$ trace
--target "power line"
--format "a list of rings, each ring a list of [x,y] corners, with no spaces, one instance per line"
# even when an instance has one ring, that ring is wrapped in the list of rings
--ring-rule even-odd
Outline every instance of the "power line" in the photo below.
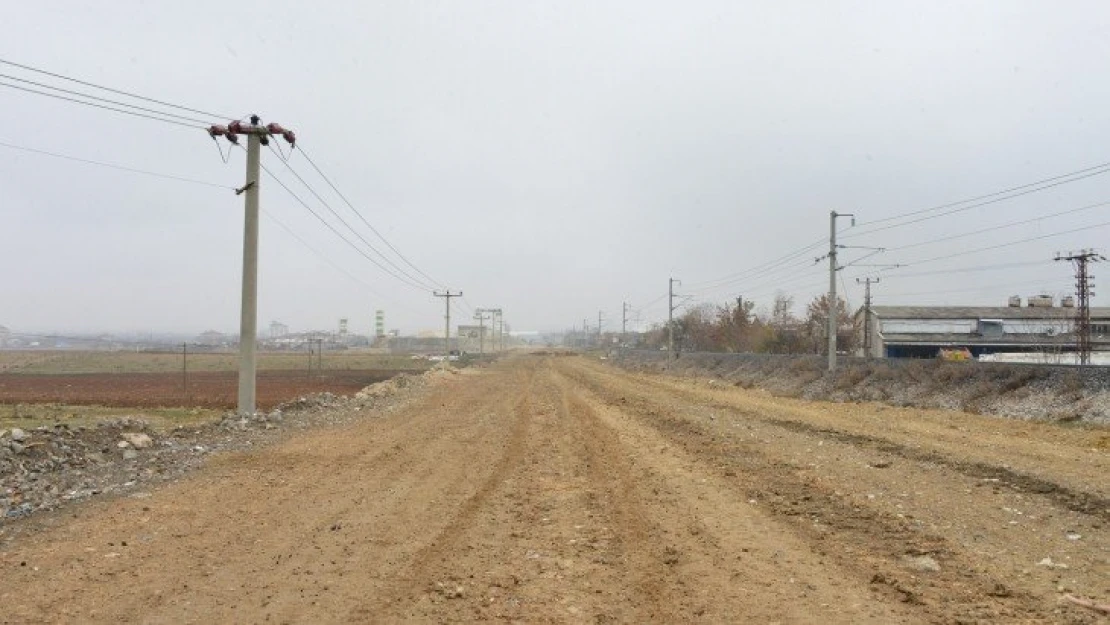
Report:
[[[1032,261],[1009,263],[952,269],[936,270],[930,271],[905,273],[899,272],[896,276],[900,279],[918,277],[922,277],[960,273],[969,273],[1036,266],[1049,265],[1049,261],[1043,260],[1041,261]],[[870,272],[864,275],[892,271],[897,268],[892,268],[880,270],[879,272]]]
[[[1004,243],[986,247],[973,249],[916,261],[901,265],[903,267],[919,265],[952,258],[975,254],[1020,244],[1073,233],[1092,230],[1101,227],[1110,226],[1110,221],[1109,221],[1077,228]]]
[[[88,159],[6,143],[0,141],[0,146],[17,150],[77,162],[113,169],[183,182],[230,190],[235,190],[233,186],[209,182],[190,178],[150,171]]]
[[[1095,176],[1110,173],[1110,164],[1105,164],[1097,171],[1087,173],[1020,192],[952,209],[938,214],[924,216],[900,223],[868,229],[845,236],[846,239],[902,227],[966,211],[984,206],[1001,202]],[[872,224],[882,223],[952,207],[1009,192],[1007,191],[988,195],[973,199],[911,212],[875,221],[861,227],[865,228]],[[1041,183],[1033,183],[1016,189],[1033,186]],[[1094,168],[1081,171],[1088,172]],[[1056,180],[1061,177],[1048,180]]]
[[[167,112],[93,95],[33,81],[6,74],[0,73],[0,78],[3,78],[52,90],[97,101],[109,103],[163,116],[197,123],[203,125],[208,125],[211,120],[199,119]]]
[[[337,229],[314,210],[302,199],[264,165],[260,166],[264,172],[281,187],[298,203],[307,210],[337,236],[358,253],[387,274],[397,279],[406,285],[421,291],[427,292],[431,291],[425,287],[412,283],[393,273],[386,267],[381,264],[375,259],[367,254],[360,248],[349,240]]]
[[[203,115],[212,118],[233,119],[233,116],[216,114],[156,99],[78,79],[3,59],[0,59],[0,63],[82,85],[154,103],[173,108]]]
[[[299,148],[301,153],[313,168],[328,185],[376,236],[405,263],[414,270],[433,284],[441,286],[443,285],[438,281],[432,278],[409,260],[395,247],[372,225],[366,219],[345,196],[320,169],[302,146]]]
[[[884,293],[884,297],[904,297],[934,295],[943,295],[953,293],[980,292],[984,290],[982,285],[973,287],[954,289],[948,289],[932,291],[900,292]],[[988,285],[993,289],[1008,289],[1014,287],[1025,287],[1033,283],[1039,282],[1043,282],[1049,278],[1043,280],[1031,280],[1027,279],[1019,282],[1014,282],[993,284]],[[899,275],[899,280],[903,277]]]
[[[378,250],[348,222],[319,195],[311,185],[290,165],[286,159],[278,158],[285,166],[310,193],[337,219],[373,252],[385,262],[395,269],[415,284],[419,284],[422,288],[426,288],[430,289],[429,285],[423,284],[421,280],[410,274]],[[269,147],[273,152],[273,146]]]
[[[887,252],[899,251],[976,235],[1016,226],[1037,222],[1060,216],[1102,207],[1110,205],[1110,202],[1102,202],[1081,207],[1062,211],[1038,217],[1006,223],[982,229],[920,242],[886,249]]]
[[[825,243],[825,239],[820,239],[810,244],[777,258],[738,272],[719,278],[691,284],[691,291],[708,291],[723,287],[726,284],[735,282],[744,279],[754,273],[759,274],[764,269],[783,262],[787,262],[818,248]]]
[[[324,255],[300,236],[291,228],[264,209],[261,213],[298,241],[318,257],[349,278],[365,287],[374,295],[384,299],[384,296],[379,293],[367,283]]]
[[[0,86],[6,87],[22,91],[79,104],[133,116],[194,129],[204,126],[196,124],[182,122],[146,114],[139,112],[126,110],[86,101],[80,100],[57,94],[54,94],[0,81]]]

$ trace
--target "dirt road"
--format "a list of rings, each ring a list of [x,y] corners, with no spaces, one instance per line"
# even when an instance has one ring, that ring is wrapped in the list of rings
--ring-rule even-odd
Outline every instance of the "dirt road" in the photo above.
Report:
[[[1110,433],[947,413],[784,400],[732,387],[624,373],[583,357],[520,355],[421,391],[396,410],[347,425],[302,433],[280,445],[249,453],[223,456],[183,481],[131,497],[92,503],[12,525],[0,535],[0,622],[291,623],[515,621],[520,622],[706,622],[811,623],[1098,622],[1098,613],[1063,600],[1065,594],[1110,601]]]

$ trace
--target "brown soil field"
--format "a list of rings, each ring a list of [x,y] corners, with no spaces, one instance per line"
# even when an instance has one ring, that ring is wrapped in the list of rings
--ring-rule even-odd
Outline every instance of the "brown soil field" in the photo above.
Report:
[[[388,410],[353,411],[351,421],[299,432],[272,446],[212,457],[204,468],[167,485],[16,521],[0,531],[0,620],[22,623],[449,623],[487,621],[526,623],[1103,623],[1106,617],[1069,599],[1105,604],[1110,597],[1110,454],[1107,429],[1023,422],[958,412],[777,398],[761,391],[623,371],[586,358],[520,355],[413,392]]]
[[[193,406],[209,408],[234,408],[237,401],[237,372],[221,371],[203,371],[189,374],[187,393],[183,388],[182,373],[102,373],[80,374],[0,374],[0,404],[34,403],[49,403],[144,408],[175,406]],[[388,379],[401,372],[390,370],[326,370],[322,373],[299,371],[259,371],[257,381],[257,404],[263,411],[309,393],[330,392],[337,394],[352,394],[370,384]]]

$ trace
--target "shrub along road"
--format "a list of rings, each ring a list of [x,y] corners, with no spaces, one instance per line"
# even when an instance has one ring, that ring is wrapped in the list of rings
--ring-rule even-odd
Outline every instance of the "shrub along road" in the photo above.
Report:
[[[1105,603],[1110,595],[1109,432],[943,412],[781,399],[735,387],[623,372],[584,358],[520,353],[474,375],[457,376],[417,392],[390,411],[307,432],[263,450],[219,456],[185,479],[139,495],[84,504],[22,522],[0,542],[0,622],[446,622],[482,619],[533,622],[1097,622],[1099,612],[1067,601],[1066,595]]]

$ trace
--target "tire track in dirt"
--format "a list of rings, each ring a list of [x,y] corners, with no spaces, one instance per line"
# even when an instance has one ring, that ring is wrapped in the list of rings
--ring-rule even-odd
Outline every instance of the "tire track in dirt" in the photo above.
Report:
[[[1096,493],[1077,490],[1058,482],[993,464],[955,458],[937,451],[913,447],[885,438],[813,425],[800,420],[775,418],[725,402],[715,400],[707,395],[665,383],[626,376],[623,381],[656,391],[666,392],[697,403],[702,406],[715,408],[757,419],[772,425],[800,433],[811,433],[830,437],[854,445],[865,446],[880,452],[894,455],[910,460],[942,465],[972,478],[996,481],[997,486],[1017,492],[1046,497],[1065,509],[1092,516],[1110,523],[1110,499]]]
[[[960,548],[939,535],[926,533],[903,519],[855,504],[775,455],[767,446],[732,440],[707,426],[674,413],[672,406],[643,394],[644,390],[608,374],[603,380],[580,369],[564,371],[603,403],[632,415],[698,458],[712,472],[729,478],[730,484],[746,498],[753,497],[777,516],[789,522],[794,531],[847,570],[863,571],[874,591],[890,600],[913,605],[917,613],[928,620],[942,622],[1001,618],[1052,622],[1058,619],[1044,602],[1028,593],[1003,584]],[[915,575],[901,564],[909,558],[931,556],[946,563],[940,570]]]
[[[1017,472],[1007,468],[973,461],[963,461],[934,452],[917,449],[876,437],[815,426],[797,421],[763,418],[767,423],[795,432],[820,435],[858,446],[865,447],[913,461],[941,465],[972,478],[992,481],[999,487],[1010,489],[1015,492],[1042,496],[1068,510],[1098,518],[1105,522],[1110,522],[1110,499],[1089,492],[1078,492],[1058,483],[1038,477]],[[746,416],[761,418],[757,413],[746,411],[736,411]]]
[[[631,582],[632,602],[636,610],[637,622],[670,621],[682,616],[706,612],[704,608],[684,606],[675,593],[676,577],[671,568],[677,561],[676,552],[662,542],[659,529],[648,520],[654,516],[641,499],[638,486],[625,451],[613,432],[601,424],[591,410],[561,378],[553,378],[559,392],[559,415],[573,430],[580,453],[584,453],[589,483],[589,506],[617,531],[612,540],[617,549],[614,555],[622,561],[626,585]]]
[[[851,581],[848,574],[827,563],[828,558],[794,537],[793,532],[766,517],[728,487],[657,430],[639,424],[640,419],[610,405],[585,388],[566,367],[559,366],[561,385],[599,457],[623,459],[625,479],[618,480],[622,492],[633,494],[638,502],[627,511],[645,516],[637,524],[646,527],[654,539],[638,549],[638,567],[660,572],[659,559],[665,564],[659,586],[668,589],[672,608],[663,622],[810,622],[815,619],[836,623],[880,623],[917,622],[896,606],[874,601],[868,588],[868,580]]]
[[[530,370],[524,373],[513,372],[514,379],[510,386],[516,390],[511,398],[502,401],[500,409],[491,416],[495,419],[498,412],[510,415],[509,434],[497,459],[476,490],[452,510],[448,521],[415,552],[404,568],[395,572],[372,604],[361,604],[351,610],[351,620],[356,621],[377,618],[388,609],[395,610],[400,606],[414,604],[425,593],[429,585],[428,577],[433,568],[445,566],[458,550],[461,538],[473,525],[480,511],[503,481],[507,473],[520,462],[523,455],[529,423],[532,416],[532,397],[535,381],[535,370]],[[475,445],[489,443],[476,438],[470,442]],[[430,450],[424,449],[421,455],[426,462]]]

